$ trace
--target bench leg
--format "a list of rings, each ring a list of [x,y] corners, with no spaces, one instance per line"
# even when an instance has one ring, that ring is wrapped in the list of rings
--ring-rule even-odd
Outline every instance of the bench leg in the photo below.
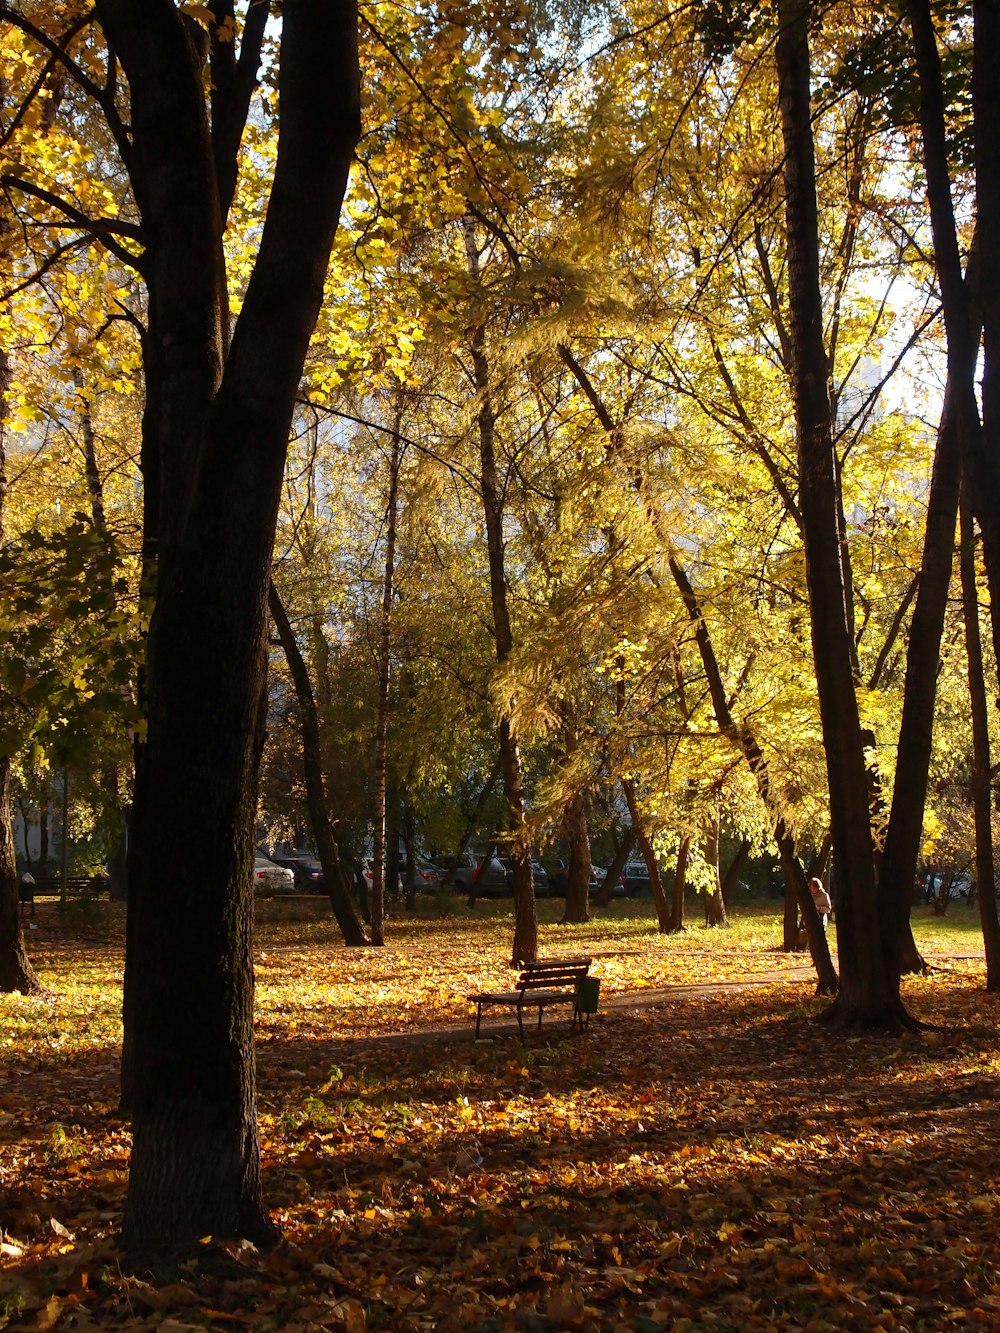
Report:
[[[476,1040],[478,1040],[480,1035],[480,1029],[482,1013],[482,1004],[480,1001],[477,1005],[476,1034]]]
[[[517,1005],[516,1012],[520,1037],[522,1044],[524,1044],[525,1040],[521,1005]]]

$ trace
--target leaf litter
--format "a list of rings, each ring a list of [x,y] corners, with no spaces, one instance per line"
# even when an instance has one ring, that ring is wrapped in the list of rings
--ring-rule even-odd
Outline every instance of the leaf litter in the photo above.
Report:
[[[417,1331],[777,1329],[994,1329],[1000,1326],[1000,1222],[994,1149],[1000,1065],[994,998],[984,993],[981,963],[966,954],[933,976],[906,981],[907,1003],[943,1028],[908,1038],[835,1039],[810,1021],[819,1008],[807,970],[781,955],[740,952],[735,935],[694,931],[682,946],[631,934],[627,925],[596,929],[590,943],[612,995],[677,984],[702,987],[599,1013],[582,1036],[554,1013],[522,1048],[514,1036],[473,1042],[465,995],[504,979],[507,922],[395,924],[389,949],[362,953],[331,947],[328,928],[274,915],[258,931],[259,1102],[266,1197],[284,1240],[268,1255],[234,1238],[206,1238],[200,1253],[171,1273],[128,1274],[119,1245],[130,1135],[116,1112],[121,926],[86,935],[53,926],[35,942],[51,998],[0,997],[5,1081],[0,1086],[0,1329],[292,1330]],[[431,1041],[426,1027],[462,1024],[449,1041]]]

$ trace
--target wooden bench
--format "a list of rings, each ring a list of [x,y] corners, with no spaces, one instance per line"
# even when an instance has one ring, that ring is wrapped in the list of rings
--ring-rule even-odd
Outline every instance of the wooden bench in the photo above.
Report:
[[[35,899],[42,897],[61,897],[63,880],[61,875],[40,875],[34,876],[34,883],[27,882],[22,878],[18,883],[18,892],[22,915],[28,905],[34,914]],[[67,896],[78,896],[84,893],[88,893],[98,896],[108,890],[108,880],[106,875],[68,875],[66,881]]]
[[[476,1039],[480,1037],[481,1021],[484,1009],[489,1006],[505,1006],[514,1008],[521,1040],[524,1041],[523,1011],[537,1007],[539,1027],[545,1007],[556,1005],[572,1005],[572,1026],[583,1028],[590,1013],[596,1009],[596,999],[586,1004],[581,1003],[580,985],[588,976],[591,958],[584,958],[538,960],[524,965],[514,989],[509,991],[489,992],[472,995],[468,998],[477,1004]],[[597,992],[598,978],[589,978]]]

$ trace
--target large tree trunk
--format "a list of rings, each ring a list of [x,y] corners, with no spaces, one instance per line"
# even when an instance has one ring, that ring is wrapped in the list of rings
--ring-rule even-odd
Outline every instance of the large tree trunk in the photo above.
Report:
[[[345,864],[334,832],[323,769],[319,717],[308,669],[280,596],[272,583],[269,592],[269,609],[292,679],[299,710],[304,779],[311,826],[326,884],[332,910],[345,944],[349,946],[364,946],[368,942],[350,897],[351,870]]]
[[[503,499],[496,462],[495,425],[485,327],[479,323],[472,329],[471,346],[473,377],[478,399],[477,425],[479,433],[481,486],[490,577],[490,588],[497,662],[503,666],[512,651],[513,641],[506,586],[503,526]],[[537,915],[531,867],[531,853],[526,826],[522,768],[516,731],[509,717],[503,716],[499,728],[499,745],[506,811],[506,825],[513,868],[515,920],[511,965],[517,966],[537,959],[538,938]],[[470,276],[476,282],[479,277],[479,256],[471,217],[465,222],[465,243]]]
[[[124,1225],[126,1245],[135,1254],[192,1246],[205,1234],[266,1240],[273,1234],[261,1195],[253,1039],[252,874],[258,767],[264,737],[267,604],[273,539],[295,394],[317,312],[360,119],[355,14],[352,3],[290,0],[283,6],[278,80],[281,124],[273,182],[256,261],[228,347],[230,316],[221,243],[228,198],[208,124],[205,93],[213,81],[213,128],[222,131],[222,84],[206,77],[188,18],[163,0],[98,0],[98,16],[129,80],[131,148],[128,161],[140,214],[149,305],[145,368],[149,396],[157,410],[144,416],[144,458],[160,478],[157,577],[147,654],[148,729],[134,807],[126,971],[126,1095],[133,1112],[133,1146]],[[215,44],[211,72],[227,60],[232,42]],[[174,853],[180,835],[188,852],[180,866]],[[248,102],[260,46],[252,56]]]
[[[877,906],[864,744],[858,708],[838,516],[838,496],[827,356],[824,346],[814,156],[811,123],[808,33],[809,5],[801,0],[780,0],[776,51],[784,161],[788,265],[789,321],[792,350],[792,382],[798,446],[800,497],[815,667],[828,779],[837,903],[837,933],[841,974],[838,996],[823,1018],[841,1028],[899,1028],[913,1025],[899,998],[899,971],[884,940]]]
[[[986,989],[993,992],[1000,990],[1000,929],[994,885],[995,868],[993,855],[990,740],[988,707],[981,637],[976,571],[974,526],[969,507],[963,502],[961,514],[961,540],[960,563],[967,653],[970,706],[972,720],[973,750],[970,784],[976,834],[975,864],[980,918],[983,932],[987,970]]]

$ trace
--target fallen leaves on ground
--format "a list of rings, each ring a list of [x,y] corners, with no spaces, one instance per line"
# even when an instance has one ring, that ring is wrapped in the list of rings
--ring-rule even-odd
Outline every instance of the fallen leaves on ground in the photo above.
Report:
[[[971,949],[932,977],[907,982],[907,1001],[917,1015],[947,1025],[907,1039],[833,1037],[810,1021],[820,1005],[802,961],[741,945],[738,933],[693,931],[674,945],[623,919],[562,931],[543,951],[593,954],[611,995],[681,982],[706,988],[674,992],[653,1008],[604,1009],[581,1036],[553,1013],[522,1047],[513,1036],[474,1043],[468,1025],[467,993],[507,981],[505,924],[434,921],[399,927],[399,946],[363,952],[331,949],[328,923],[274,914],[259,923],[260,1117],[267,1198],[285,1239],[267,1256],[234,1239],[212,1240],[176,1273],[126,1276],[117,1245],[127,1168],[128,1130],[116,1114],[115,1008],[120,1002],[120,929],[40,931],[38,955],[51,998],[0,997],[6,1077],[0,1098],[0,1328],[23,1329],[292,1330],[417,1331],[773,1329],[1000,1328],[1000,1215],[994,1158],[1000,1067],[995,1008]],[[464,1023],[448,1042],[420,1029]]]

